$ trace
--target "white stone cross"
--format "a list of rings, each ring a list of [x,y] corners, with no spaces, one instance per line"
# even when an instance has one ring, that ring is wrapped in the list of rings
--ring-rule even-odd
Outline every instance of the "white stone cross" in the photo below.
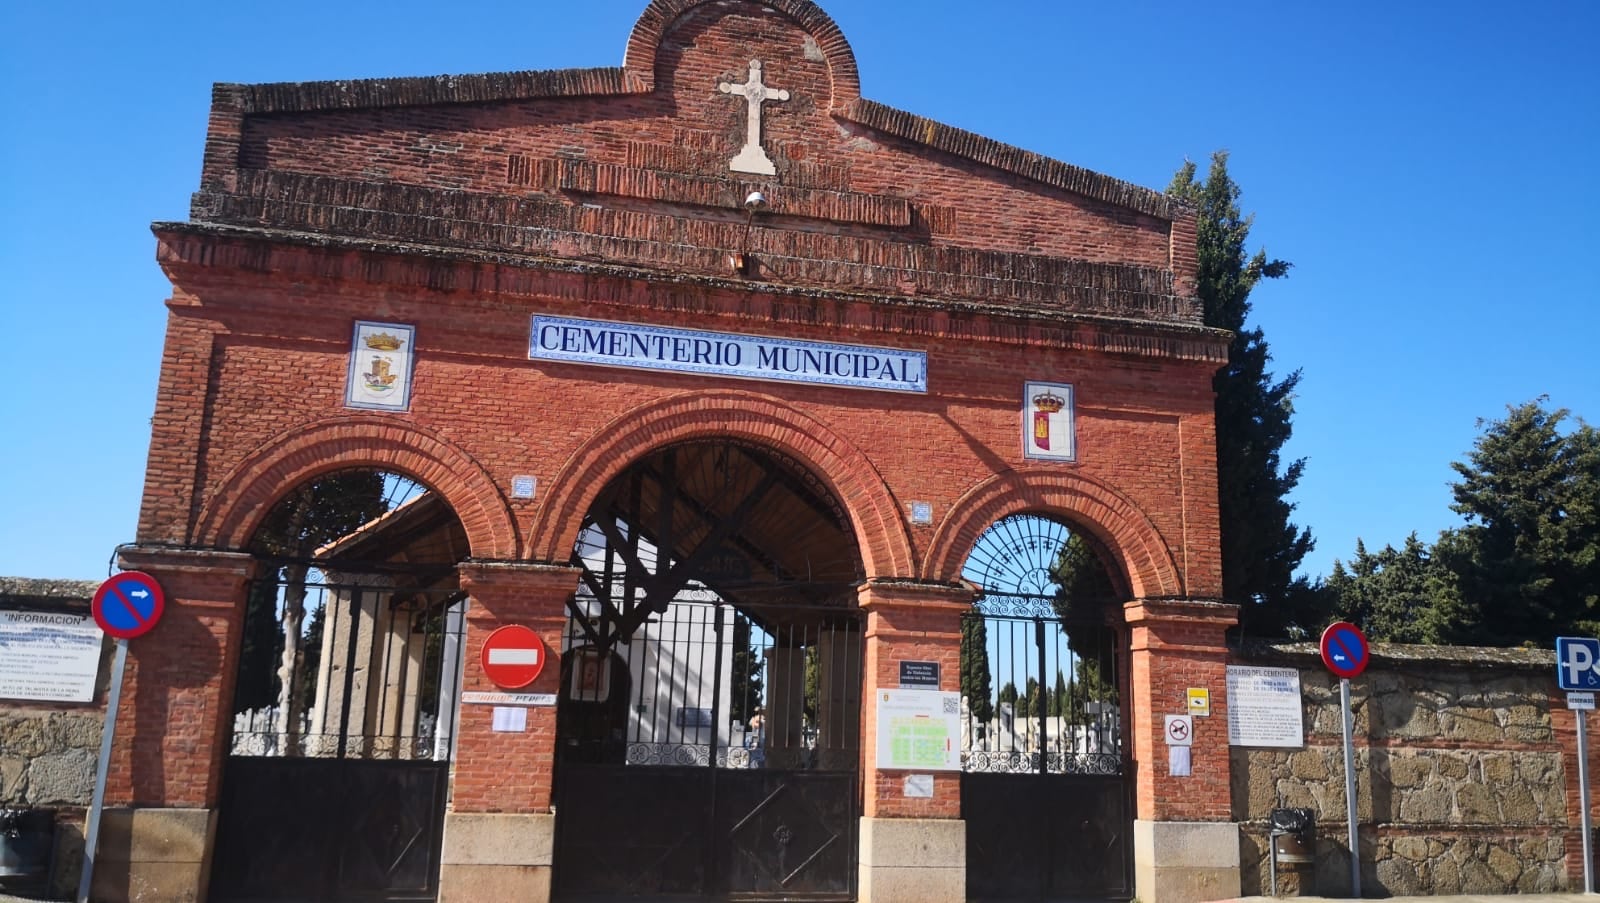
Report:
[[[740,86],[724,81],[718,86],[722,93],[743,95],[748,103],[746,143],[740,152],[730,163],[730,171],[772,175],[776,173],[774,164],[761,146],[762,124],[762,104],[767,101],[786,101],[791,98],[788,90],[772,90],[762,82],[762,63],[758,60],[751,60],[748,81]]]

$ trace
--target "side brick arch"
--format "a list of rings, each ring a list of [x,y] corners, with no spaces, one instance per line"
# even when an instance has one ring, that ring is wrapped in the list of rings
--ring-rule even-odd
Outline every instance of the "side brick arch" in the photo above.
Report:
[[[251,455],[223,480],[216,494],[204,505],[194,535],[198,545],[221,549],[243,549],[273,503],[287,490],[326,472],[362,467],[380,468],[405,474],[440,493],[453,509],[465,529],[473,558],[499,560],[514,558],[519,544],[515,526],[501,492],[486,472],[467,452],[414,426],[374,417],[348,417],[309,425],[290,432]]]
[[[743,439],[784,452],[808,466],[830,489],[851,518],[868,578],[906,576],[915,573],[915,562],[905,522],[881,475],[861,451],[818,421],[769,396],[733,391],[708,391],[676,395],[629,410],[596,432],[568,461],[550,484],[555,489],[529,532],[527,559],[550,562],[567,561],[577,540],[584,517],[605,486],[645,453],[669,445],[697,439]]]
[[[763,0],[761,5],[772,8],[792,19],[814,38],[828,62],[832,78],[832,109],[838,112],[860,98],[860,77],[854,52],[838,26],[830,16],[810,0]],[[641,15],[628,39],[623,65],[631,81],[643,90],[654,90],[657,57],[662,41],[673,22],[695,7],[720,0],[653,0]]]
[[[1123,566],[1135,598],[1172,597],[1184,595],[1184,578],[1165,539],[1135,503],[1113,490],[1079,474],[1058,471],[1026,470],[1002,473],[978,485],[959,500],[935,532],[922,577],[934,582],[955,582],[974,544],[987,527],[1005,517],[1023,512],[1060,513],[1092,533]]]

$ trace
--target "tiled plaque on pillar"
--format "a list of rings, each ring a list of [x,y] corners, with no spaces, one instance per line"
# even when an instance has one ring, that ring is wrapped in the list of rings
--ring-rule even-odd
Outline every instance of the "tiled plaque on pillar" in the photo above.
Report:
[[[348,373],[345,405],[352,408],[404,411],[409,407],[413,358],[414,326],[357,321],[355,329]]]
[[[1025,457],[1031,459],[1067,462],[1076,461],[1074,410],[1073,402],[1074,394],[1072,385],[1037,382],[1027,382],[1024,388],[1022,433]]]

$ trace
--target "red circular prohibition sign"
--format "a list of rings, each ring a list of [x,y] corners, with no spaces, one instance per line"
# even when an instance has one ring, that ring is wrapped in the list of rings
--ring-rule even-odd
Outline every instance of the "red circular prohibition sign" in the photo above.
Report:
[[[504,689],[520,689],[534,682],[542,671],[547,657],[545,645],[536,632],[526,626],[510,625],[495,630],[485,641],[482,649],[481,660],[484,672],[491,682]]]
[[[126,640],[140,637],[154,628],[164,612],[165,596],[158,582],[148,574],[136,571],[125,571],[105,580],[96,591],[91,603],[91,613],[99,627],[108,635],[116,639]]]
[[[1370,660],[1369,644],[1363,632],[1356,625],[1343,621],[1329,625],[1322,634],[1320,647],[1323,661],[1334,675],[1344,679],[1354,678],[1364,671]]]

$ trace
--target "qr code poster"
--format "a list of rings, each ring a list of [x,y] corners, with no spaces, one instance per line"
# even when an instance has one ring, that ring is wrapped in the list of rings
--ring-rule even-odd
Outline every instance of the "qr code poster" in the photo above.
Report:
[[[960,771],[960,693],[920,690],[879,689],[876,693],[877,718],[876,722],[877,766],[881,769],[895,769],[919,771]]]

